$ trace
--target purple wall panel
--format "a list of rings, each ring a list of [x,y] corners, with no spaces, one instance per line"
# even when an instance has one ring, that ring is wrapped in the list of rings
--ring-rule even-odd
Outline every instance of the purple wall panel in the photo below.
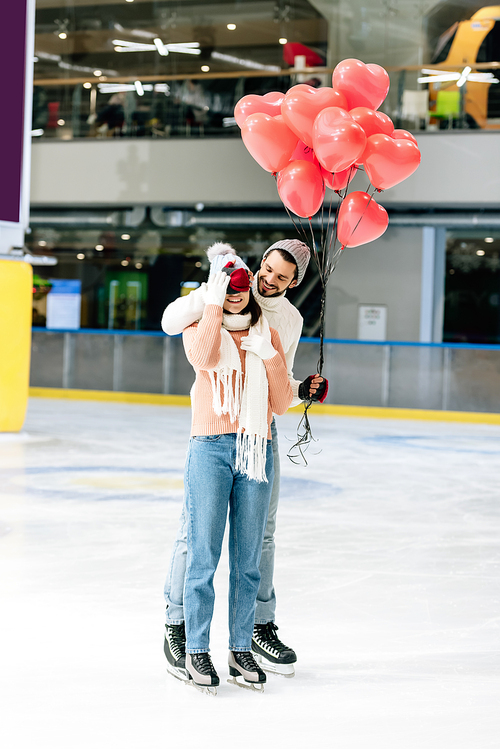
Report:
[[[0,47],[0,70],[2,77],[2,110],[0,118],[0,146],[1,150],[0,167],[0,220],[15,222],[20,221],[20,206],[24,127],[25,65],[27,0],[0,0],[0,27],[2,31],[2,43]]]

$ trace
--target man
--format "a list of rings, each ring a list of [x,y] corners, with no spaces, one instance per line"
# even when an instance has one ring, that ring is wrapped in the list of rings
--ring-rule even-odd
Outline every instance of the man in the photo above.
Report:
[[[327,379],[313,374],[302,383],[293,378],[293,366],[295,354],[302,330],[303,319],[298,311],[285,297],[287,289],[296,287],[303,280],[310,258],[310,251],[305,243],[293,239],[277,241],[265,251],[260,268],[253,282],[253,293],[270,325],[278,331],[285,355],[289,379],[294,396],[292,406],[309,399],[324,402],[328,387]],[[263,669],[289,677],[294,675],[295,652],[278,639],[275,621],[276,598],[273,583],[276,517],[279,494],[279,458],[276,426],[274,420],[271,425],[275,474],[260,564],[261,581],[258,594],[252,648]],[[165,598],[167,606],[167,617],[164,649],[170,672],[178,678],[188,679],[185,669],[185,641],[183,603],[183,592],[187,550],[186,543],[185,509],[183,509],[180,528],[174,547],[170,568],[165,586]],[[170,304],[164,312],[162,323],[163,330],[170,335],[176,335],[201,317],[205,306],[206,283],[199,288]]]

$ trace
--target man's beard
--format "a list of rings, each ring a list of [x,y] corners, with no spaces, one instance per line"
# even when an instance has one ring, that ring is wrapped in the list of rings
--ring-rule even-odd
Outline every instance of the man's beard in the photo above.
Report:
[[[268,292],[267,294],[263,293],[262,282],[262,281],[259,277],[259,284],[258,282],[259,289],[259,293],[265,298],[272,298],[277,297],[283,295],[286,291],[288,287],[286,287],[283,291],[279,291],[269,294]]]

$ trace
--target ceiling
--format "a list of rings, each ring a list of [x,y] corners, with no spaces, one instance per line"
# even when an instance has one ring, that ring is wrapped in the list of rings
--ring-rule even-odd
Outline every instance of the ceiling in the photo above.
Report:
[[[108,76],[128,76],[182,74],[199,74],[201,65],[208,65],[211,72],[226,72],[270,65],[279,69],[286,66],[283,61],[283,47],[279,42],[280,37],[300,43],[326,53],[329,25],[319,12],[306,0],[248,0],[211,3],[198,0],[174,2],[108,0],[98,3],[87,0],[37,0],[35,51],[38,61],[35,67],[35,78],[69,78],[97,69],[105,71]],[[150,51],[116,52],[115,39],[153,45],[154,37],[166,44],[176,44],[184,42],[199,42],[200,55],[172,52],[162,57],[155,48]],[[228,22],[237,25],[233,31],[227,28]]]

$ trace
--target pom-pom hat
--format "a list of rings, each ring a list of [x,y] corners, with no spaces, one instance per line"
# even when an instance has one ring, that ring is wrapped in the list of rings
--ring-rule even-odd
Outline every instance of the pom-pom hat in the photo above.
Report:
[[[230,275],[230,282],[227,291],[228,294],[237,294],[243,292],[248,291],[250,287],[250,270],[231,245],[225,243],[217,242],[207,250],[207,255],[210,262],[210,269],[209,278],[221,270]]]
[[[310,249],[304,242],[294,239],[285,239],[277,242],[270,246],[265,252],[262,259],[265,259],[269,253],[275,250],[283,250],[289,253],[294,259],[296,263],[298,271],[297,280],[297,286],[301,282],[307,269],[310,258]]]

